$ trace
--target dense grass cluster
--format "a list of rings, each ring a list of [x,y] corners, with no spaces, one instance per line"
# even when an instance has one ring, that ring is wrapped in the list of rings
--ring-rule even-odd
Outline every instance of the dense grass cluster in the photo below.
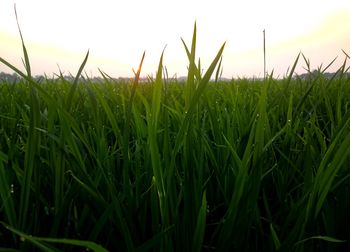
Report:
[[[199,64],[195,63],[196,30],[189,49],[184,43],[189,60],[187,82],[163,78],[163,65],[161,56],[156,78],[144,83],[138,83],[142,62],[133,82],[116,82],[103,73],[104,82],[97,83],[79,78],[87,59],[83,63],[73,84],[62,78],[35,80],[31,78],[29,60],[23,43],[27,74],[23,73],[0,57],[2,62],[23,77],[19,83],[0,82],[0,252],[7,247],[13,250],[76,251],[78,246],[97,251],[216,251],[236,250],[241,251],[332,251],[349,250],[350,169],[350,80],[345,64],[331,79],[323,77],[322,70],[310,73],[307,79],[292,77],[297,60],[286,78],[278,81],[271,76],[265,80],[233,80],[229,82],[209,81],[219,66],[223,45],[205,74],[201,76]]]

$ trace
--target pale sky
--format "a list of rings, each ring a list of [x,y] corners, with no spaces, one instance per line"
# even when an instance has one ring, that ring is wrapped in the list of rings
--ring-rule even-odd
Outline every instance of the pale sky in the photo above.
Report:
[[[342,49],[350,55],[350,0],[296,0],[292,1],[274,0],[247,0],[243,1],[215,0],[179,0],[175,1],[163,0],[130,0],[126,1],[112,0],[86,0],[82,1],[62,0],[0,0],[0,56],[23,70],[21,44],[14,12],[14,3],[16,3],[19,20],[31,63],[33,74],[39,75],[45,73],[49,76],[59,72],[58,66],[65,74],[76,73],[88,49],[90,54],[85,70],[88,75],[99,76],[98,67],[113,77],[133,77],[132,68],[137,68],[144,49],[146,54],[141,76],[155,75],[161,52],[165,46],[164,62],[170,75],[184,76],[187,72],[188,61],[181,40],[181,36],[190,46],[194,22],[197,21],[197,54],[201,59],[202,66],[205,71],[222,44],[227,41],[223,56],[223,77],[263,77],[263,68],[262,31],[266,29],[267,72],[274,70],[276,75],[283,76],[301,50],[310,60],[312,68],[316,68],[321,64],[326,65],[337,56],[339,56],[332,70],[336,69],[345,59]],[[8,68],[0,63],[0,71],[11,72]],[[302,60],[297,68],[300,73],[304,65]]]

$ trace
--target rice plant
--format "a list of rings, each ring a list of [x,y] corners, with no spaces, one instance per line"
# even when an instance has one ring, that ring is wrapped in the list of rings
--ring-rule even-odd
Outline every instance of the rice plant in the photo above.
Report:
[[[167,78],[162,51],[155,79],[149,78],[147,82],[140,82],[144,53],[133,81],[116,81],[101,70],[102,81],[96,82],[82,75],[89,53],[87,53],[73,81],[66,80],[61,73],[55,78],[33,79],[31,75],[29,56],[21,35],[26,73],[0,57],[0,62],[16,72],[22,78],[17,82],[0,81],[0,251],[74,251],[78,248],[96,251],[343,251],[349,251],[350,169],[350,77],[346,61],[331,79],[323,75],[329,66],[310,72],[305,79],[293,72],[298,64],[309,64],[304,54],[298,55],[288,75],[282,79],[275,79],[272,73],[262,80],[241,79],[221,82],[219,76],[225,44],[221,46],[204,74],[198,70],[203,68],[196,56],[196,24],[190,47],[183,38],[184,52],[188,57],[188,74],[185,82]]]

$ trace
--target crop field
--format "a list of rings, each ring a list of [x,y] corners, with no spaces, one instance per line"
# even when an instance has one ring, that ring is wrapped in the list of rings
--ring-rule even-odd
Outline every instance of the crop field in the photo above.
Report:
[[[161,54],[156,77],[140,82],[143,58],[133,81],[116,81],[101,71],[102,81],[94,81],[82,75],[88,53],[73,81],[68,81],[59,73],[57,78],[33,79],[28,55],[23,42],[25,73],[2,58],[0,62],[15,72],[22,78],[15,82],[0,79],[0,251],[278,251],[350,251],[350,76],[345,63],[331,78],[323,75],[329,66],[311,72],[302,78],[293,72],[297,64],[309,64],[301,53],[292,64],[290,72],[282,79],[275,79],[271,73],[266,79],[221,81],[220,74],[223,45],[205,72],[200,73],[201,66],[196,61],[196,29],[191,44],[184,47],[188,57],[188,73],[186,82],[167,78]]]

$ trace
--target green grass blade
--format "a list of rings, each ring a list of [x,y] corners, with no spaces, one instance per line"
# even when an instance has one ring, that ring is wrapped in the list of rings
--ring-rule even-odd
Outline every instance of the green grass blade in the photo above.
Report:
[[[127,104],[126,111],[124,127],[123,143],[122,148],[124,157],[123,168],[123,175],[124,193],[127,195],[131,195],[130,188],[129,176],[130,156],[129,142],[130,134],[131,121],[132,113],[132,109],[134,97],[139,83],[141,70],[142,68],[146,52],[144,50],[137,72],[134,71],[134,75],[135,75],[131,91],[130,97]]]
[[[221,69],[222,61],[223,58],[221,57],[218,65],[215,77],[215,82],[217,83],[219,79],[220,75],[220,71],[223,69]]]
[[[186,108],[188,108],[195,88],[195,77],[198,70],[195,63],[196,45],[196,40],[197,32],[196,23],[195,21],[192,39],[191,49],[190,53],[184,41],[182,40],[183,43],[187,54],[189,59],[189,64],[187,78],[187,82],[185,92],[185,100]]]
[[[298,63],[300,55],[300,52],[295,60],[293,65],[288,76],[287,81],[288,86],[289,84],[290,83],[292,78],[295,71],[295,69]]]
[[[206,197],[206,192],[204,191],[202,200],[202,204],[199,210],[198,216],[197,218],[197,222],[195,230],[193,237],[192,250],[190,251],[198,251],[198,252],[202,250],[203,246],[204,237],[206,224],[207,202]]]
[[[161,215],[163,223],[166,227],[168,224],[168,218],[169,218],[165,201],[165,188],[163,176],[163,172],[161,163],[161,159],[159,151],[159,147],[157,142],[157,138],[158,122],[161,103],[162,81],[163,55],[164,50],[160,59],[157,73],[156,78],[153,89],[152,102],[152,107],[151,111],[148,111],[147,116],[149,122],[148,127],[149,139],[149,145],[151,157],[153,174],[154,174],[154,181],[157,188],[159,200]]]
[[[22,34],[19,23],[18,18],[16,7],[16,3],[14,6],[15,15],[17,24],[17,26],[19,31],[22,44],[22,46],[24,57],[24,65],[26,69],[28,77],[32,78],[31,77],[31,70],[30,63],[26,47],[25,46],[24,40]]]
[[[88,50],[86,55],[76,75],[74,79],[74,81],[70,89],[67,99],[66,103],[67,105],[66,110],[69,111],[70,111],[72,104],[73,97],[78,85],[79,79],[84,68],[87,62],[89,54],[89,50]]]
[[[204,91],[206,87],[207,86],[211,76],[214,71],[217,64],[223,52],[225,46],[225,42],[221,47],[204,76],[201,80],[191,99],[188,109],[180,129],[177,135],[172,157],[175,158],[176,152],[177,154],[179,150],[182,142],[183,142],[183,135],[186,131],[195,110],[197,104],[198,104],[200,97]]]
[[[340,240],[332,237],[326,236],[313,236],[308,238],[307,238],[297,242],[297,243],[294,244],[294,246],[298,246],[301,245],[306,242],[310,240],[321,240],[329,242],[338,243],[342,243],[347,241],[345,240]]]
[[[281,244],[276,232],[275,231],[272,224],[270,224],[270,230],[271,234],[275,247],[276,251],[277,249],[278,251],[281,246]]]
[[[108,250],[107,250],[100,245],[97,244],[93,242],[81,240],[69,239],[48,238],[38,237],[32,236],[22,232],[8,225],[3,222],[0,222],[5,228],[24,239],[34,243],[35,244],[41,243],[39,242],[55,243],[71,245],[82,247],[93,250],[93,251],[98,252],[108,252]]]

